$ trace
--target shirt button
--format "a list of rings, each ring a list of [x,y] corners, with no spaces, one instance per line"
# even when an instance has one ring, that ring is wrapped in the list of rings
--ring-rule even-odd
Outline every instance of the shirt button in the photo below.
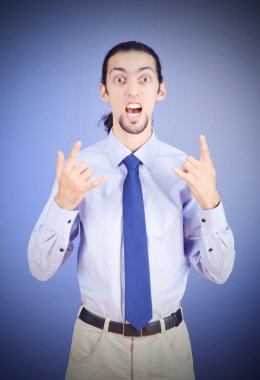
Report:
[[[208,251],[211,252],[213,251],[213,248],[209,248]]]
[[[68,224],[71,223],[71,220],[68,220]]]
[[[205,220],[204,218],[200,220],[204,223],[206,222],[206,219]]]
[[[65,250],[62,248],[60,248],[60,252],[63,252]]]

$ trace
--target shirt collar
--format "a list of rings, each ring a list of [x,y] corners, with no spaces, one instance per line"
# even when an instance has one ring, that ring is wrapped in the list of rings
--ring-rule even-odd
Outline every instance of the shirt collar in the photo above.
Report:
[[[107,138],[107,144],[106,142],[107,150],[108,154],[113,167],[116,168],[122,161],[122,160],[133,152],[120,142],[114,135],[112,129]],[[152,135],[147,142],[142,145],[138,150],[133,153],[147,168],[151,170],[153,166],[155,160],[157,148],[157,138],[154,131],[153,129]]]

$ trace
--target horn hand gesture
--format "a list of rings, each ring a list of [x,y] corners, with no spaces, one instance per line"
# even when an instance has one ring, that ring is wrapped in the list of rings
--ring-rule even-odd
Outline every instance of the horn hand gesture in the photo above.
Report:
[[[198,160],[192,156],[188,156],[183,164],[181,170],[175,167],[172,169],[174,173],[186,182],[190,188],[192,193],[197,201],[203,209],[211,209],[215,207],[219,204],[220,200],[220,196],[217,190],[216,185],[216,175],[215,171],[206,140],[206,139],[202,134],[199,138],[200,148],[200,160]]]
[[[64,156],[63,152],[59,151],[57,161],[57,170],[56,168],[57,175],[58,187],[58,191],[55,197],[56,203],[61,207],[68,210],[73,210],[81,201],[87,192],[88,191],[104,183],[108,178],[104,176],[99,178],[91,182],[89,181],[92,175],[92,170],[88,166],[86,162],[82,162],[77,165],[75,161],[81,147],[81,142],[79,141],[74,144],[74,145],[65,164],[64,160]]]

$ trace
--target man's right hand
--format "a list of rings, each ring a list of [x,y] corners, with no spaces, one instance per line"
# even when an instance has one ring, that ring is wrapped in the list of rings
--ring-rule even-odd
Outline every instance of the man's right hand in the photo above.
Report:
[[[57,165],[56,169],[58,185],[58,191],[54,199],[59,206],[67,210],[73,210],[81,201],[87,192],[88,191],[102,184],[107,180],[106,176],[101,177],[97,179],[92,182],[88,182],[92,175],[92,170],[88,166],[86,162],[82,162],[76,166],[75,160],[81,147],[81,142],[77,141],[73,147],[65,164],[64,155],[62,151],[58,151]]]

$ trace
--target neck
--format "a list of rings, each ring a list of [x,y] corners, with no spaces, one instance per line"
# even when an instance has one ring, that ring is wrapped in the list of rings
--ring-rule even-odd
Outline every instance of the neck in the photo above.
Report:
[[[149,140],[152,134],[152,127],[147,126],[144,131],[138,134],[134,134],[128,133],[122,130],[121,128],[119,129],[112,127],[112,132],[117,139],[130,150],[133,152],[137,150],[138,149]]]

